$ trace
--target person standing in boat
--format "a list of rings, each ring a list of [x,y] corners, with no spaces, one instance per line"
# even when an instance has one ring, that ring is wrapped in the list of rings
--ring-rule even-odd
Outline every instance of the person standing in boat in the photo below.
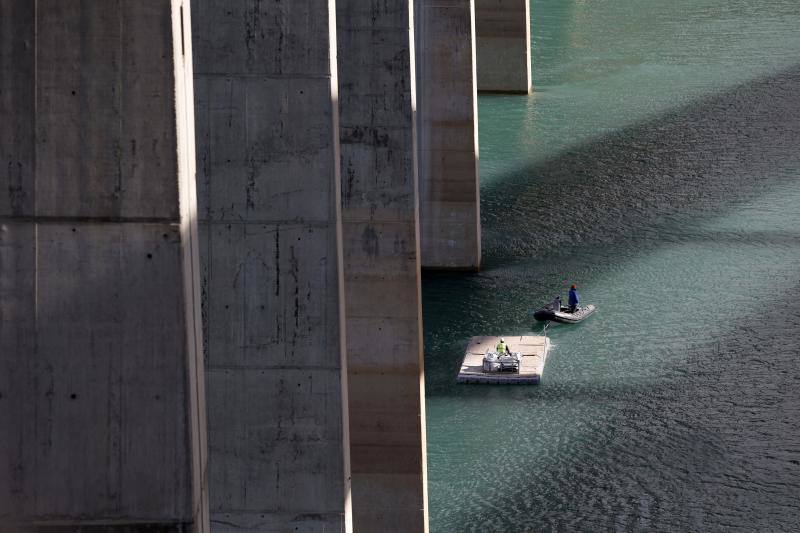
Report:
[[[571,313],[574,313],[577,309],[580,301],[580,297],[577,291],[577,286],[573,283],[569,291],[568,303],[569,307]]]

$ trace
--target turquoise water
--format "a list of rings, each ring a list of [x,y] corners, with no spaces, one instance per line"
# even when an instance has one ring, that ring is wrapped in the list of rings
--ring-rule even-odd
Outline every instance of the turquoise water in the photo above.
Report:
[[[800,307],[800,154],[800,5],[795,1],[532,0],[534,94],[529,97],[482,96],[479,101],[484,269],[478,274],[425,274],[423,286],[431,531],[800,531]],[[470,335],[538,333],[530,311],[576,281],[585,302],[598,304],[598,312],[581,325],[549,327],[553,347],[539,387],[456,385],[454,379]]]

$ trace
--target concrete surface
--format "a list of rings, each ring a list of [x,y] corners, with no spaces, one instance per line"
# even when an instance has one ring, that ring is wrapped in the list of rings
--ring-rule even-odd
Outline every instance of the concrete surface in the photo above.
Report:
[[[531,89],[530,24],[530,0],[475,0],[477,67],[477,87],[479,91],[529,94]]]
[[[354,530],[366,532],[427,532],[424,394],[419,253],[417,230],[417,184],[414,118],[414,51],[410,0],[390,0],[383,2],[364,2],[360,0],[337,0],[337,24],[341,133],[343,242],[346,312]]]
[[[419,167],[421,258],[423,268],[478,270],[481,261],[478,149],[474,6],[472,0],[452,0],[447,2],[416,0],[416,56],[417,62]]]
[[[189,10],[178,1],[79,1],[39,2],[0,0],[0,190],[7,191],[0,200],[0,524],[17,532],[46,527],[68,530],[90,525],[111,530],[208,530],[203,495],[204,406],[197,380],[202,378],[198,296],[192,215],[191,136],[191,65],[184,62],[180,15],[188,25]]]
[[[344,349],[339,194],[339,146],[333,2],[316,0],[273,2],[193,0],[198,182],[202,246],[203,300],[206,352],[211,520],[213,531],[346,531],[350,529],[349,453]]]

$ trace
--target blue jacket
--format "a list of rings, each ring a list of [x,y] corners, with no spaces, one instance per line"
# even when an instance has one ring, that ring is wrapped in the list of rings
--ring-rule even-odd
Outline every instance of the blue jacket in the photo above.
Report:
[[[579,295],[576,289],[572,288],[569,291],[568,305],[573,306],[573,305],[577,305],[579,303],[580,299]]]

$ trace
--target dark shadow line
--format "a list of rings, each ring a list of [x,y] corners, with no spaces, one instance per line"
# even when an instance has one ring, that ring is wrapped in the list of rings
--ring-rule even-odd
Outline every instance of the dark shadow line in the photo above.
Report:
[[[497,240],[489,251],[494,261],[541,257],[593,243],[632,246],[644,231],[717,216],[740,201],[768,191],[786,177],[781,170],[800,170],[800,65],[694,103],[639,125],[632,126],[505,175],[482,191],[484,226]],[[569,527],[568,509],[547,510],[547,492],[565,489],[555,481],[558,472],[551,472],[551,487],[535,481],[505,488],[504,502],[521,502],[534,495],[530,504],[496,508],[479,505],[465,511],[457,520],[460,530],[504,526],[527,530]],[[568,485],[576,490],[563,501],[576,507],[594,501],[598,507],[591,529],[619,527],[614,513],[625,507],[625,488],[593,485],[599,470],[611,479],[625,476],[626,471],[606,454],[603,458],[589,456]],[[653,451],[668,450],[670,455],[659,459],[689,468],[696,461],[713,461],[712,474],[724,476],[726,446],[732,446],[700,421],[690,420],[686,414],[673,417],[682,424],[680,436],[665,434],[651,440]],[[697,348],[685,362],[684,373],[719,371],[718,378],[730,384],[739,383],[742,366],[763,356],[764,350],[777,349],[788,339],[773,339],[741,358],[725,357],[736,352],[752,321],[766,319],[762,312],[743,316],[731,330],[737,334],[723,340],[722,346]],[[686,401],[699,402],[703,399],[672,394],[675,382],[659,386],[609,388],[610,400],[630,405],[630,396],[660,397],[671,410],[686,412]],[[706,528],[709,524],[693,516],[669,516],[668,503],[656,502],[651,514],[661,526],[682,524]],[[590,397],[596,390],[559,389],[537,392],[545,402]],[[796,286],[787,292],[787,298],[767,313],[781,321],[781,309],[790,309],[800,292]],[[737,403],[737,389],[722,390],[714,401]],[[688,488],[685,496],[703,494],[707,489],[699,479]],[[625,436],[613,436],[609,445],[626,450]],[[795,410],[800,410],[798,394],[786,396]],[[753,526],[767,526],[763,516],[751,516]],[[775,236],[795,244],[796,237],[779,234]],[[616,416],[626,418],[635,414],[622,409]],[[737,520],[748,520],[747,514],[737,514]],[[535,478],[546,479],[547,470]],[[677,503],[685,503],[679,493]]]
[[[617,240],[634,237],[639,230],[652,226],[654,222],[673,222],[689,216],[707,216],[774,185],[780,176],[769,175],[779,168],[800,170],[800,64],[685,106],[640,124],[627,127],[563,152],[540,163],[532,164],[506,173],[481,189],[485,263],[489,266],[508,256],[536,257],[560,247],[596,242],[608,243],[610,234]]]

